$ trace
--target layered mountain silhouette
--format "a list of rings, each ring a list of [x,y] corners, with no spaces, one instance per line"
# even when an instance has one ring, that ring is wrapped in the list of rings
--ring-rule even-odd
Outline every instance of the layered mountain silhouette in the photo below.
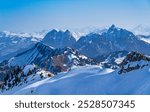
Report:
[[[93,33],[86,36],[81,37],[77,42],[76,47],[79,51],[87,56],[91,57],[95,57],[99,55],[110,53],[116,51],[123,51],[121,50],[130,51],[138,51],[146,54],[150,54],[149,52],[150,48],[150,44],[146,43],[146,42],[141,40],[131,32],[124,29],[115,27],[115,25],[113,25],[107,30],[108,31],[101,34],[101,35]]]
[[[46,34],[44,38],[40,40],[33,41],[33,37],[29,37],[24,39],[19,37],[13,36],[9,37],[8,35],[4,34],[0,34],[2,39],[3,43],[7,44],[8,43],[15,43],[10,46],[16,45],[17,49],[15,55],[14,53],[15,51],[11,52],[9,47],[8,51],[10,50],[9,57],[10,57],[0,63],[0,86],[4,91],[9,90],[17,86],[19,86],[33,82],[43,80],[43,78],[52,77],[56,76],[56,75],[68,73],[81,68],[90,70],[90,68],[96,67],[95,69],[91,69],[91,74],[94,70],[98,71],[97,65],[100,69],[108,70],[112,72],[113,70],[118,75],[124,75],[137,70],[145,70],[150,64],[150,43],[142,39],[145,38],[149,38],[149,36],[140,35],[136,35],[129,31],[125,29],[119,28],[114,25],[113,24],[110,28],[106,29],[102,33],[92,32],[79,38],[77,41],[69,30],[63,31],[52,30]],[[17,48],[23,43],[19,44],[21,40],[26,45],[24,50]],[[4,44],[0,44],[4,48]],[[22,52],[18,52],[19,49]],[[3,49],[0,49],[1,50],[3,53]]]
[[[79,52],[69,47],[66,47],[61,49],[57,49],[44,44],[40,42],[38,42],[35,46],[28,50],[19,54],[7,61],[9,67],[10,66],[22,66],[32,64],[34,64],[39,67],[47,71],[51,71],[52,73],[56,73],[64,71],[66,71],[72,67],[75,66],[83,66],[87,64],[96,64],[93,59],[92,59],[80,54]]]
[[[1,62],[14,56],[26,50],[31,46],[32,46],[37,43],[37,42],[41,40],[41,38],[40,38],[36,35],[31,35],[24,33],[17,34],[15,33],[3,31],[4,32],[0,32],[0,62]]]

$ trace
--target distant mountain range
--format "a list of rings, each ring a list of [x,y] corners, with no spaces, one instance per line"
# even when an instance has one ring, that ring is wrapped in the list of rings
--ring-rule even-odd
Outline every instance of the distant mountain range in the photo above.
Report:
[[[120,51],[124,50],[129,51],[138,51],[146,54],[150,54],[149,52],[150,46],[150,44],[140,39],[135,35],[131,32],[124,29],[115,27],[115,25],[113,25],[107,30],[108,31],[101,34],[98,34],[92,33],[88,35],[82,37],[78,40],[76,45],[75,46],[79,51],[87,56],[92,57],[96,57],[96,56],[112,52],[116,51]]]
[[[40,41],[43,37],[45,32],[44,31],[42,32],[29,34],[27,33],[16,33],[5,31],[1,32],[0,33],[0,62],[4,60],[8,59],[13,56],[14,56],[23,51],[27,49],[31,46],[33,46],[36,42]]]
[[[149,39],[148,33],[144,33],[144,31],[149,32],[150,32],[149,28],[144,26],[140,25],[133,29],[133,33],[124,29],[118,28],[113,25],[110,28],[96,29],[97,28],[90,30],[94,32],[92,32],[88,34],[80,32],[71,32],[68,30],[64,31],[52,30],[49,32],[45,30],[41,32],[36,32],[31,34],[25,33],[15,33],[6,31],[2,32],[0,32],[0,62],[13,56],[27,49],[35,43],[42,40],[42,42],[55,48],[62,48],[67,46],[72,47],[78,50],[82,53],[90,57],[95,57],[104,53],[109,53],[111,52],[123,50],[130,51],[134,50],[139,51],[144,53],[148,53],[147,48],[149,48],[149,45],[144,44],[146,43],[150,43],[150,37]],[[137,33],[138,31],[136,30],[141,30],[141,33]],[[141,49],[145,49],[144,51]],[[146,34],[148,35],[144,35],[144,34]],[[47,34],[45,33],[48,32]]]
[[[135,35],[143,35],[147,36],[150,35],[150,26],[142,25],[141,24],[137,26],[131,30]]]

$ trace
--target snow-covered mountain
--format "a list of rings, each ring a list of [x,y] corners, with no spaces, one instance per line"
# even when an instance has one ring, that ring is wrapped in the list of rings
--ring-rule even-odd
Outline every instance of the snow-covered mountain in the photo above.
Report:
[[[113,24],[110,28],[102,30],[95,31],[83,36],[83,35],[77,40],[75,39],[76,35],[69,31],[70,30],[62,31],[52,30],[46,34],[42,41],[40,38],[25,36],[25,33],[18,36],[15,34],[10,34],[7,32],[2,32],[0,38],[4,41],[0,41],[0,43],[15,43],[6,49],[16,48],[16,54],[14,54],[14,50],[11,54],[10,59],[0,62],[0,94],[66,94],[150,94],[150,52],[150,43],[143,40],[143,38],[148,39],[150,36],[139,35],[135,35],[131,32],[125,29],[119,28],[114,25]],[[19,48],[22,52],[17,52]],[[25,43],[25,47],[23,47],[23,43]],[[5,53],[6,50],[1,49]],[[20,44],[21,40],[23,42]]]
[[[104,26],[106,27],[87,27],[78,29],[74,29],[70,30],[73,36],[77,41],[78,39],[79,41],[80,37],[85,36],[91,33],[102,34],[102,33],[107,31],[108,29],[108,27]]]
[[[10,77],[5,77],[5,79],[4,86],[2,86],[3,90],[2,89],[1,94],[56,94],[66,94],[101,94],[150,94],[150,87],[148,86],[150,83],[150,56],[145,55],[138,52],[130,52],[122,59],[119,58],[123,56],[124,52],[118,52],[119,56],[121,56],[117,58],[121,61],[117,64],[120,66],[116,69],[112,68],[107,68],[103,66],[99,65],[91,65],[77,66],[68,71],[58,73],[57,75],[52,74],[52,73],[47,71],[47,72],[42,69],[38,69],[35,65],[28,65],[22,68],[21,69],[18,65],[14,70],[13,68]],[[118,53],[113,53],[114,56]]]
[[[30,34],[26,33],[16,33],[5,31],[4,32],[0,32],[0,62],[6,59],[8,59],[13,56],[14,56],[18,53],[23,51],[27,49],[31,46],[35,44],[36,42],[40,41],[43,35],[45,35],[41,32],[42,33],[34,33]]]
[[[83,66],[87,64],[96,64],[93,59],[87,58],[86,56],[82,55],[77,51],[76,51],[73,49],[68,47],[60,49],[56,49],[50,46],[44,44],[40,42],[37,43],[37,44],[30,49],[15,56],[8,60],[8,66],[22,66],[32,64],[34,64],[39,67],[47,71],[49,71],[55,74],[59,72],[66,71],[70,69],[74,66]]]
[[[9,90],[9,89],[19,85],[23,83],[22,82],[26,81],[29,75],[35,74],[42,71],[49,74],[56,75],[61,72],[64,72],[69,71],[76,67],[81,66],[90,65],[94,65],[99,64],[94,61],[94,60],[89,58],[85,56],[80,54],[79,52],[74,50],[74,49],[68,47],[60,49],[56,49],[40,42],[39,42],[32,47],[32,48],[13,57],[7,61],[7,60],[0,64],[0,72],[1,78],[0,76],[0,81],[4,82],[4,84],[2,88],[5,90]],[[27,68],[28,69],[30,69],[26,72],[25,72]]]
[[[75,48],[79,50],[80,52],[89,57],[95,57],[99,55],[100,55],[117,51],[123,51],[121,50],[132,51],[138,51],[146,54],[150,54],[149,52],[150,48],[150,44],[140,39],[131,32],[124,29],[115,27],[115,25],[112,25],[107,31],[100,34],[91,33],[87,35],[82,37],[78,40],[76,46],[75,44]]]
[[[43,39],[42,42],[55,48],[58,48],[71,47],[76,43],[76,39],[73,37],[72,33],[68,30],[64,31],[66,32],[62,31],[58,31],[54,29],[55,30],[52,30],[48,33],[46,35]]]
[[[80,37],[86,35],[86,33],[77,31],[72,31],[72,33],[71,31],[72,35],[76,40],[76,41],[80,39]]]
[[[27,38],[32,37],[36,39],[42,39],[45,35],[47,32],[47,30],[41,30],[43,31],[29,33],[20,32],[14,33],[16,32],[4,31],[0,32],[3,33],[8,37],[21,37],[25,38],[26,37]]]
[[[139,25],[137,26],[131,30],[135,35],[143,35],[147,36],[150,35],[150,26],[143,25]]]

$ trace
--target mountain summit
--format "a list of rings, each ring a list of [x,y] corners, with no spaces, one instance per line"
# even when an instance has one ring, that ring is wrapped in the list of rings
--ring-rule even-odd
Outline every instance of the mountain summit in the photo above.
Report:
[[[66,32],[60,31],[58,31],[54,29],[52,31],[48,32],[44,38],[43,38],[42,42],[55,48],[61,48],[68,47],[72,47],[72,44],[73,46],[76,42],[75,38],[74,38],[69,30],[64,31]]]

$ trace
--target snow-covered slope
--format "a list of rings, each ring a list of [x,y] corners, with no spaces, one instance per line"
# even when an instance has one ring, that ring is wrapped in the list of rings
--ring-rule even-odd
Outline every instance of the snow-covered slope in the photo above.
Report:
[[[32,83],[47,77],[52,77],[53,75],[53,74],[47,71],[43,70],[37,66],[35,65],[27,65],[22,67],[18,66],[12,67],[7,67],[7,72],[6,70],[4,71],[6,76],[5,75],[4,79],[0,79],[1,80],[2,80],[0,85],[1,91],[2,92],[4,92],[10,90],[14,88],[19,87],[23,85],[24,87],[27,83],[29,83],[27,84]]]
[[[148,36],[140,35],[136,36],[141,40],[145,42],[150,44],[150,35]]]
[[[74,31],[70,33],[72,34],[72,35],[76,40],[76,41],[80,39],[80,37],[86,35],[86,33]]]
[[[146,55],[144,55],[138,52],[130,52],[127,56],[122,59],[122,61],[117,69],[106,68],[100,65],[93,65],[77,66],[68,71],[58,73],[57,75],[50,75],[50,77],[49,78],[45,71],[40,78],[39,74],[43,73],[38,69],[33,69],[36,67],[32,65],[25,66],[23,70],[23,72],[19,72],[25,76],[26,77],[19,78],[23,81],[19,81],[15,86],[11,84],[12,81],[6,80],[5,84],[7,84],[2,88],[7,88],[2,90],[1,94],[55,94],[53,95],[62,94],[95,94],[150,94],[150,57]],[[16,73],[21,70],[17,68],[16,68],[14,73]],[[19,75],[14,75],[17,76],[21,76]],[[12,87],[13,88],[8,88],[8,87]],[[16,77],[15,79],[14,81],[16,81]]]
[[[84,94],[111,94],[150,94],[150,66],[146,67],[141,70],[136,70],[128,73],[124,75],[118,75],[117,71],[115,71],[111,69],[103,69],[98,66],[86,66],[78,68],[77,68],[73,70],[66,73],[61,73],[58,75],[50,78],[42,79],[42,80],[31,83],[14,88],[12,90],[4,92],[3,94],[55,94],[53,95],[62,94],[60,95],[67,94],[79,94],[77,95]]]

